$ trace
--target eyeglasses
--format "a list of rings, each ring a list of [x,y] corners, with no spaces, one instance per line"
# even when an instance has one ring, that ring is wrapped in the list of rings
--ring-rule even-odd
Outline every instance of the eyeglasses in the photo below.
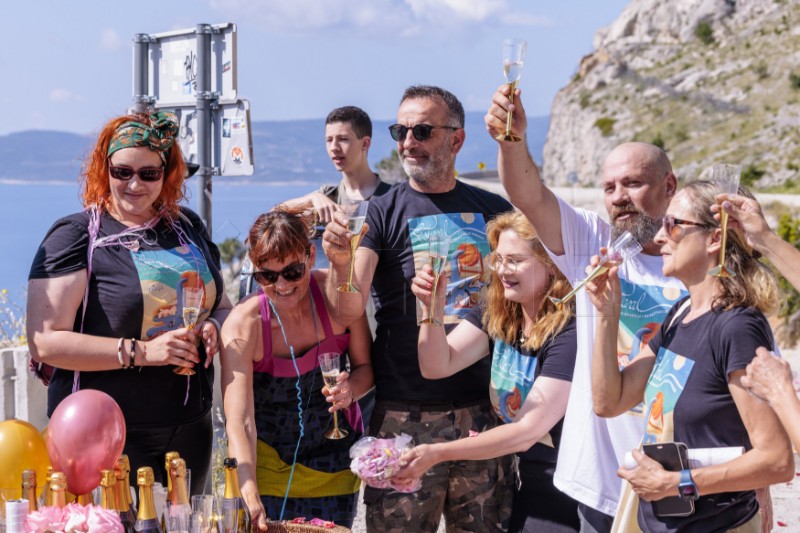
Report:
[[[518,258],[508,256],[506,257],[496,253],[491,253],[488,257],[489,267],[494,271],[498,271],[502,265],[504,267],[511,273],[515,273],[520,265],[535,258],[533,256],[522,258]]]
[[[158,181],[163,177],[164,171],[164,167],[143,167],[136,170],[128,166],[112,166],[109,167],[110,175],[114,178],[119,180],[126,181],[130,180],[134,175],[138,175],[139,179],[146,182],[154,182]]]
[[[431,137],[433,129],[438,128],[445,129],[449,129],[454,131],[460,129],[459,127],[443,126],[435,126],[427,124],[418,124],[412,127],[408,127],[398,124],[394,124],[389,127],[389,131],[392,139],[398,142],[404,142],[408,131],[411,131],[413,136],[417,141],[422,142],[426,141]]]
[[[694,226],[709,229],[714,227],[713,225],[676,218],[670,215],[665,215],[662,220],[662,227],[670,238],[675,239],[681,236],[682,234],[679,230],[678,226]]]
[[[276,283],[279,277],[283,277],[288,282],[293,282],[298,280],[304,276],[306,270],[306,266],[305,262],[296,262],[288,265],[279,271],[275,271],[267,269],[252,272],[253,277],[259,284],[266,285],[271,285]]]

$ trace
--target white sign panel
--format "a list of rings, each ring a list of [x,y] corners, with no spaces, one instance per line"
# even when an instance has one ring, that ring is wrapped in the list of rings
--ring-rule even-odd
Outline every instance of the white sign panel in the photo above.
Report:
[[[156,41],[149,44],[148,78],[149,82],[149,94],[156,98],[156,107],[162,108],[172,106],[195,105],[197,96],[197,70],[196,29],[186,29],[176,31],[149,35]],[[219,102],[235,103],[237,98],[237,58],[236,25],[231,23],[211,26],[211,92],[219,93]]]
[[[252,138],[252,131],[250,119],[250,105],[248,100],[238,100],[232,103],[220,104],[217,109],[212,110],[212,165],[219,170],[218,175],[227,176],[250,176],[254,173]],[[187,162],[198,163],[197,114],[194,106],[167,107],[158,105],[157,110],[170,111],[177,115],[180,127],[178,139],[184,158]]]

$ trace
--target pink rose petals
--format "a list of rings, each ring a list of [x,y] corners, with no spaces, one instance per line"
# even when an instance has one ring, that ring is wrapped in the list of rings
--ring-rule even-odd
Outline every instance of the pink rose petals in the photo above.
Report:
[[[24,527],[25,533],[124,533],[123,527],[117,513],[94,505],[84,506],[72,503],[63,508],[50,506],[31,513],[27,516]]]
[[[401,468],[401,459],[403,452],[412,447],[412,437],[406,434],[402,434],[398,437],[387,439],[379,439],[372,437],[366,437],[359,440],[350,449],[351,463],[351,470],[363,481],[369,486],[381,489],[392,488],[400,492],[409,493],[418,490],[421,486],[421,480],[417,479],[412,482],[402,483],[390,478]]]

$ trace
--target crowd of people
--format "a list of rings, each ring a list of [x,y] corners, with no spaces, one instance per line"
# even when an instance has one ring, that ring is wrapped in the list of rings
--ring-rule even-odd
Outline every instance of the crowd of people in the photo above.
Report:
[[[240,488],[257,530],[266,530],[268,518],[318,517],[351,528],[361,484],[350,470],[349,448],[361,437],[411,435],[415,446],[404,455],[397,482],[422,484],[415,492],[363,487],[368,532],[436,531],[443,516],[449,531],[580,532],[755,532],[771,530],[769,486],[794,477],[792,445],[800,446],[800,408],[788,363],[773,355],[777,348],[766,317],[780,301],[774,274],[759,258],[764,255],[794,286],[800,288],[800,251],[771,232],[756,200],[742,187],[737,194],[718,195],[714,183],[695,179],[680,188],[666,152],[646,142],[624,143],[610,152],[601,170],[606,217],[568,204],[545,186],[525,141],[527,125],[521,94],[504,85],[495,92],[484,122],[489,136],[506,130],[507,115],[520,142],[498,141],[498,172],[508,199],[456,180],[455,160],[465,141],[463,106],[452,93],[434,86],[411,86],[401,97],[396,123],[389,129],[408,180],[390,187],[368,168],[367,155],[373,133],[368,115],[356,107],[337,108],[325,120],[326,149],[342,182],[288,201],[257,217],[247,237],[249,270],[255,290],[233,307],[224,295],[218,250],[196,213],[180,205],[188,173],[178,143],[175,116],[165,113],[120,116],[106,123],[83,170],[84,211],[57,220],[45,237],[30,268],[27,324],[31,355],[40,373],[49,377],[48,412],[80,387],[103,390],[119,403],[128,426],[125,449],[133,468],[152,466],[158,480],[165,452],[178,451],[192,472],[192,493],[202,492],[210,465],[213,356],[219,354],[229,453],[238,459]],[[640,243],[642,252],[593,280],[568,303],[558,303],[599,259],[604,246],[626,231]],[[700,448],[741,448],[743,453],[720,464],[689,465],[685,454]],[[427,260],[432,233],[447,235],[450,259],[439,280]],[[371,200],[355,252],[343,203]],[[183,292],[199,288],[205,293],[195,327],[185,327]],[[335,382],[324,383],[319,356],[339,355],[343,364]],[[712,276],[723,246],[733,277]],[[329,268],[315,268],[319,237]],[[652,449],[676,454],[678,465],[665,463]],[[342,439],[325,436],[335,414]],[[338,290],[351,275],[359,293]],[[723,210],[729,218],[726,236],[718,223]]]

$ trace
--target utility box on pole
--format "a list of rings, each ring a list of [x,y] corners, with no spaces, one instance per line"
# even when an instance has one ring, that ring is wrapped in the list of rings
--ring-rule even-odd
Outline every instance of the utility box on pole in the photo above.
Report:
[[[133,78],[133,99],[138,106],[146,105],[156,110],[171,111],[178,116],[180,128],[178,140],[186,162],[198,165],[198,211],[211,234],[212,226],[212,175],[231,176],[252,175],[254,170],[249,101],[238,98],[237,82],[237,48],[235,23],[217,24],[198,24],[195,28],[154,34],[137,34],[134,39]]]

